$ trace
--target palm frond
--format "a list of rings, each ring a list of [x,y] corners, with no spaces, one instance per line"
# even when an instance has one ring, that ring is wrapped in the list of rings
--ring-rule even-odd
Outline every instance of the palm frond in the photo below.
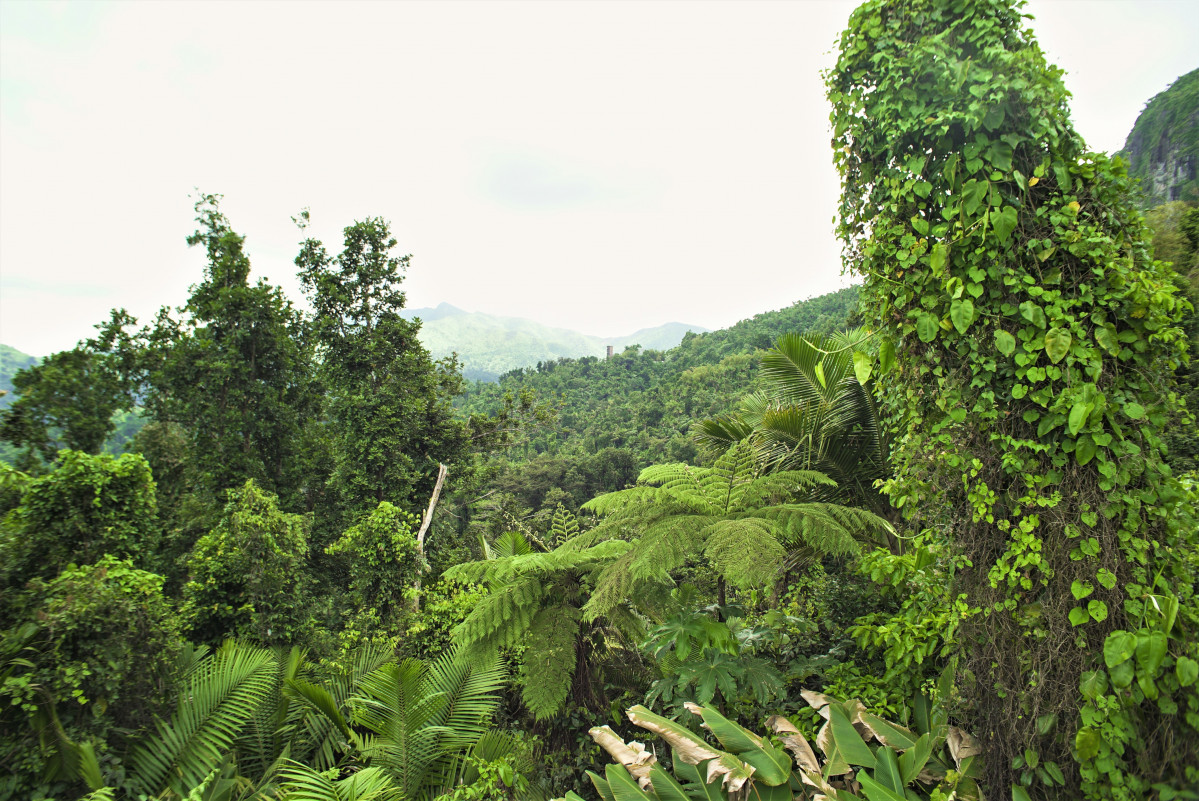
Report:
[[[268,650],[248,646],[229,641],[210,658],[199,663],[185,681],[175,713],[169,723],[158,722],[153,741],[140,743],[131,753],[130,760],[134,768],[134,786],[141,791],[153,795],[168,787],[178,795],[186,795],[224,761],[241,729],[253,716],[257,708],[266,701],[275,685],[277,666],[275,656]]]
[[[431,723],[449,702],[445,693],[432,691],[427,680],[429,667],[419,660],[407,659],[400,663],[388,663],[364,678],[362,685],[364,693],[351,700],[355,721],[378,736],[369,741],[363,741],[363,754],[371,763],[386,768],[407,798],[416,798],[433,764],[442,751],[438,742],[448,729]]]
[[[338,781],[335,771],[320,772],[299,762],[290,762],[281,772],[284,782],[280,789],[281,801],[401,801],[405,797],[386,772],[379,767],[368,767]]]
[[[454,747],[465,748],[486,731],[488,722],[498,706],[500,698],[499,694],[507,680],[507,674],[498,655],[487,659],[467,659],[457,648],[445,652],[430,664],[428,675],[429,688],[434,692],[445,694],[447,703],[430,721],[447,729],[446,742]]]

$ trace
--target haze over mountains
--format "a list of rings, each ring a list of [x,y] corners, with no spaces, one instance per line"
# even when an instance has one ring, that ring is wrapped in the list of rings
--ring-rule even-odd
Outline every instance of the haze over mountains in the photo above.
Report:
[[[469,380],[494,380],[510,370],[560,358],[603,357],[608,345],[618,352],[631,345],[658,350],[668,349],[680,343],[687,332],[704,333],[711,330],[700,326],[672,322],[616,337],[598,337],[567,329],[549,327],[525,318],[505,317],[463,310],[444,302],[437,306],[404,310],[403,314],[407,319],[421,318],[420,340],[435,358],[442,358],[456,352],[463,365],[463,375]]]

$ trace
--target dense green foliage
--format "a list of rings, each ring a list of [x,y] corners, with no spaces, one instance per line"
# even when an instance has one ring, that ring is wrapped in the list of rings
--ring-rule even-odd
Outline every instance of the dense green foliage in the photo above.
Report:
[[[1187,667],[1196,656],[1195,499],[1162,461],[1161,430],[1181,417],[1172,371],[1186,359],[1187,343],[1179,324],[1190,306],[1177,292],[1170,269],[1149,257],[1146,234],[1120,163],[1087,151],[1070,125],[1060,70],[1047,65],[1016,8],[1006,2],[868,2],[853,14],[828,85],[833,108],[835,158],[844,180],[840,230],[849,262],[863,277],[866,319],[903,357],[880,379],[884,408],[897,433],[895,477],[886,490],[914,527],[943,536],[966,560],[951,581],[967,595],[968,613],[959,642],[973,681],[966,698],[981,721],[990,783],[1027,785],[1029,795],[1143,798],[1155,788],[1166,796],[1199,782],[1199,698]],[[1057,723],[1032,730],[1027,721],[1043,718]]]
[[[847,264],[865,283],[657,350],[630,346],[608,358],[561,358],[507,373],[496,383],[464,382],[456,359],[432,359],[401,286],[407,258],[381,218],[351,223],[335,256],[314,238],[301,242],[296,264],[309,307],[296,307],[277,286],[251,282],[249,252],[212,195],[200,195],[191,245],[205,248],[206,265],[186,304],[143,325],[117,310],[92,339],[19,372],[0,430],[16,468],[0,463],[0,765],[0,799],[430,799],[663,798],[879,799],[1190,798],[1199,782],[1199,568],[1194,296],[1199,217],[1186,203],[1162,204],[1142,219],[1121,161],[1087,151],[1071,127],[1059,71],[1046,64],[1014,0],[872,0],[853,13],[828,80]],[[635,744],[601,723],[621,724],[622,712],[653,739]]]

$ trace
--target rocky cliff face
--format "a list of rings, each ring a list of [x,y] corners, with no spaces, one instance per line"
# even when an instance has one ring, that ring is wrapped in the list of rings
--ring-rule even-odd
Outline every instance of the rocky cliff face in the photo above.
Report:
[[[1130,161],[1130,174],[1141,180],[1145,208],[1171,201],[1199,202],[1199,68],[1179,78],[1166,90],[1150,100],[1140,115],[1126,141],[1123,153]]]

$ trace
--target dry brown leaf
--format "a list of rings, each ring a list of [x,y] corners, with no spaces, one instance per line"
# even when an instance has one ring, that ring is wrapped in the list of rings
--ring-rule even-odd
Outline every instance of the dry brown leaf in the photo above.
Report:
[[[957,768],[960,769],[962,761],[981,753],[982,749],[971,735],[954,726],[949,726],[946,741]]]
[[[819,763],[811,746],[795,726],[786,718],[778,715],[774,715],[767,719],[766,724],[781,740],[786,748],[793,754],[800,768],[820,773]]]
[[[723,753],[712,749],[687,731],[687,737],[674,730],[661,726],[655,721],[647,720],[639,715],[634,709],[627,710],[627,715],[631,722],[640,727],[660,736],[667,741],[674,750],[676,757],[689,764],[696,765],[707,759],[719,759]]]
[[[828,705],[836,701],[832,697],[819,693],[807,690],[801,690],[801,695],[825,720],[829,719]]]
[[[648,789],[651,785],[649,774],[653,765],[657,763],[656,756],[640,742],[632,741],[627,744],[607,725],[600,727],[594,727],[588,731],[593,740],[612,756],[614,760],[625,767],[643,789]]]

